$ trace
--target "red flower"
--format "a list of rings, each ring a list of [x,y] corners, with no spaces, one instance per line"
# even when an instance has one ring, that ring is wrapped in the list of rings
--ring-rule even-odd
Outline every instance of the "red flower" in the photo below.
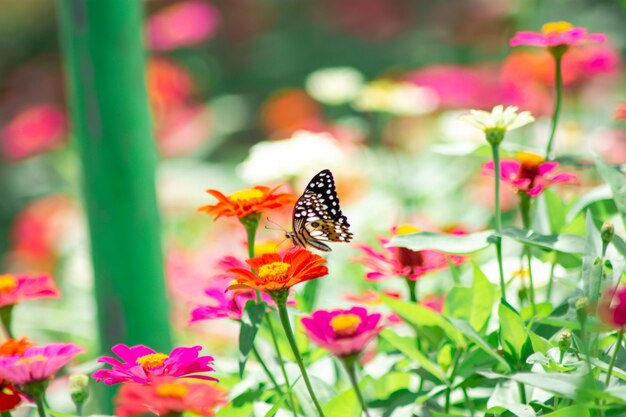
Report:
[[[626,286],[623,285],[616,289],[611,288],[606,291],[605,292],[598,306],[598,313],[602,321],[611,326],[616,327],[622,327],[626,326]]]
[[[271,189],[264,186],[256,186],[253,188],[237,192],[227,197],[218,190],[210,189],[206,192],[218,199],[218,203],[214,205],[201,206],[198,210],[211,215],[216,215],[215,219],[224,216],[242,218],[252,214],[261,213],[268,210],[278,209],[284,206],[295,202],[295,198],[292,194],[286,193],[274,193],[279,187]]]
[[[177,415],[188,412],[192,414],[207,417],[213,417],[215,408],[226,403],[226,392],[210,383],[204,381],[184,380],[168,377],[161,377],[153,380],[151,384],[126,383],[122,385],[116,398],[116,416],[125,417],[138,416],[148,414],[154,414],[158,416]]]
[[[21,397],[16,389],[8,382],[4,380],[0,379],[0,412],[7,412],[13,410],[21,401]]]
[[[294,247],[280,253],[265,254],[246,261],[256,274],[249,269],[239,268],[233,268],[228,271],[236,282],[230,289],[245,288],[251,288],[266,292],[272,292],[288,289],[301,282],[321,277],[328,274],[328,268],[324,265],[327,261],[320,256],[300,247]]]

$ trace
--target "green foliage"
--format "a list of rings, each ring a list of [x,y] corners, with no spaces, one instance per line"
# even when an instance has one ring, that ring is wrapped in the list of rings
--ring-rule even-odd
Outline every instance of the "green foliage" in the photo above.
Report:
[[[515,311],[509,304],[501,303],[498,308],[498,314],[500,326],[500,342],[504,351],[505,356],[508,362],[516,367],[522,365],[532,350],[527,329],[523,320],[517,311]]]
[[[268,307],[267,303],[261,301],[257,304],[256,300],[247,300],[243,313],[242,312],[239,340],[239,371],[240,377],[242,377],[248,357],[253,347],[257,333],[265,315]]]

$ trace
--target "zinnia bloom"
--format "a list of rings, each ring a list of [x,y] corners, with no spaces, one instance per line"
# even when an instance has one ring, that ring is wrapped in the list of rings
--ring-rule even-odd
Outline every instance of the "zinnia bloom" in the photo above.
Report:
[[[378,240],[382,249],[377,250],[367,244],[359,245],[358,249],[362,251],[364,256],[356,260],[372,271],[366,273],[366,278],[370,280],[378,280],[386,278],[399,277],[404,277],[410,280],[417,280],[423,275],[430,272],[444,269],[448,267],[448,256],[446,254],[432,250],[414,251],[406,248],[396,247],[386,247],[390,239],[383,237],[379,237]],[[392,234],[398,235],[418,232],[418,229],[409,225],[403,225],[392,230]],[[449,259],[456,265],[464,262],[464,258],[460,256],[450,255]]]
[[[0,345],[0,356],[23,356],[27,348],[35,346],[36,345],[25,337],[18,339],[8,339]]]
[[[505,108],[501,105],[497,105],[489,112],[481,110],[470,110],[470,114],[461,115],[461,119],[465,121],[473,126],[486,132],[490,130],[500,130],[505,132],[519,128],[534,121],[534,117],[528,111],[518,112],[517,106],[508,106]]]
[[[603,322],[609,325],[617,328],[626,326],[626,286],[622,285],[617,288],[618,289],[610,288],[606,290],[598,306],[598,314]]]
[[[112,366],[112,369],[104,369],[94,372],[92,377],[107,384],[116,384],[121,382],[130,381],[142,384],[148,384],[152,377],[168,376],[177,377],[185,377],[217,381],[214,377],[197,374],[201,372],[209,372],[215,370],[211,367],[214,359],[210,356],[198,356],[202,346],[184,347],[178,347],[172,350],[169,355],[157,352],[150,348],[143,345],[128,346],[123,344],[114,345],[112,350],[122,361],[116,359],[112,357],[101,357],[98,361]]]
[[[606,35],[599,33],[588,33],[586,28],[580,27],[575,27],[571,24],[567,22],[551,22],[543,25],[542,32],[523,31],[517,32],[509,42],[511,46],[518,46],[522,45],[544,47],[555,47],[563,45],[569,46],[592,43],[603,43],[606,39]]]
[[[84,352],[84,349],[74,344],[68,343],[53,343],[43,346],[32,346],[28,347],[20,354],[0,356],[0,377],[16,385],[24,385],[48,380],[51,377],[64,366],[68,364],[77,354]]]
[[[314,311],[311,317],[304,317],[301,321],[309,338],[316,344],[339,357],[351,356],[362,352],[368,343],[377,337],[383,326],[379,325],[381,314],[377,313],[369,314],[365,308],[359,307],[353,307],[348,310],[334,310],[330,311],[320,310]]]
[[[234,193],[227,197],[218,190],[210,189],[206,192],[218,199],[218,203],[214,205],[201,206],[198,210],[211,215],[215,215],[215,220],[222,216],[243,218],[253,214],[258,214],[268,210],[281,208],[285,205],[291,204],[295,202],[295,198],[292,194],[286,193],[274,193],[279,187],[271,189],[264,186],[255,186],[254,188],[248,189]]]
[[[116,404],[115,415],[122,417],[140,416],[150,413],[158,416],[177,415],[188,412],[198,416],[213,417],[215,408],[222,405],[226,404],[226,392],[205,381],[182,380],[170,377],[160,377],[153,380],[151,384],[126,383],[122,385],[116,398]]]
[[[213,300],[213,304],[207,305],[201,305],[194,308],[191,312],[191,316],[190,323],[205,320],[209,320],[223,318],[227,317],[234,320],[240,320],[247,301],[256,299],[255,293],[251,290],[242,290],[225,293],[223,287],[213,287],[205,290],[205,294]],[[261,293],[261,299],[271,306],[274,302],[269,295]]]
[[[564,172],[558,173],[553,172],[560,166],[557,162],[550,162],[544,161],[543,157],[529,152],[518,152],[516,160],[503,160],[500,162],[501,180],[508,183],[519,193],[525,193],[533,198],[538,195],[545,189],[556,184],[578,184],[578,177],[573,173]],[[492,160],[484,164],[482,171],[483,175],[494,176],[494,164]]]
[[[0,276],[0,308],[16,304],[22,301],[46,298],[59,298],[60,292],[50,275],[31,276],[27,275],[20,275],[4,274]]]
[[[326,260],[320,256],[300,247],[293,247],[280,253],[265,254],[246,261],[252,270],[241,268],[233,268],[228,271],[236,282],[230,289],[251,288],[270,293],[286,290],[299,283],[324,276],[328,274],[328,269],[325,265]],[[256,270],[256,274],[251,271]]]

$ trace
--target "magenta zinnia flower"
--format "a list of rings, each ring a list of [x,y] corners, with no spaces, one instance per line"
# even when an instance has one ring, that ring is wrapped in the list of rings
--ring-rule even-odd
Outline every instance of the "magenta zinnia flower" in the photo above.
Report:
[[[517,32],[509,42],[511,46],[518,46],[522,45],[544,47],[552,48],[563,45],[568,46],[592,43],[603,43],[606,39],[606,35],[601,33],[588,33],[586,28],[580,27],[575,27],[571,24],[567,22],[550,22],[542,26],[542,32],[525,31]]]
[[[535,197],[541,193],[545,189],[556,184],[579,184],[576,174],[567,172],[555,173],[554,171],[559,167],[559,163],[544,161],[543,157],[529,152],[518,152],[516,160],[502,160],[500,163],[501,174],[500,176],[501,180],[509,184],[519,193],[525,193],[531,197]],[[482,175],[494,176],[494,164],[492,160],[483,164]]]
[[[28,347],[20,354],[0,356],[0,377],[16,385],[24,385],[48,380],[52,376],[64,366],[68,364],[77,354],[84,352],[84,349],[74,344],[68,343],[54,343],[43,346],[34,346]]]
[[[106,384],[116,384],[121,382],[130,381],[143,384],[149,383],[152,378],[158,376],[185,377],[217,381],[214,377],[197,374],[201,372],[209,372],[215,370],[211,367],[214,359],[210,356],[198,356],[202,346],[184,347],[178,347],[172,350],[169,355],[155,351],[143,345],[128,346],[123,344],[114,345],[112,350],[122,361],[106,356],[102,357],[97,361],[111,365],[113,369],[104,369],[96,371],[92,375],[98,382],[102,381]]]
[[[622,285],[616,289],[612,288],[606,290],[598,306],[598,314],[603,322],[611,326],[619,328],[626,326],[626,286]]]
[[[16,304],[22,301],[45,298],[59,298],[60,292],[51,276],[47,275],[36,276],[4,274],[0,276],[0,308]]]
[[[355,260],[373,271],[366,273],[366,278],[370,280],[379,280],[384,278],[399,277],[404,277],[410,280],[417,280],[423,275],[430,272],[444,269],[448,267],[448,256],[446,254],[432,250],[413,251],[409,249],[397,247],[386,247],[390,239],[379,236],[378,240],[382,249],[377,250],[370,246],[364,244],[356,246],[363,252],[364,256]],[[403,225],[393,229],[391,234],[398,235],[418,232],[418,229],[409,225]],[[456,265],[463,263],[465,258],[461,256],[450,255],[449,258],[452,263]]]
[[[363,351],[367,344],[377,337],[383,327],[379,323],[382,315],[378,313],[369,314],[365,308],[359,307],[353,307],[348,310],[334,310],[330,311],[320,310],[313,312],[312,316],[300,319],[308,336],[314,343],[339,357],[344,357],[358,354]]]

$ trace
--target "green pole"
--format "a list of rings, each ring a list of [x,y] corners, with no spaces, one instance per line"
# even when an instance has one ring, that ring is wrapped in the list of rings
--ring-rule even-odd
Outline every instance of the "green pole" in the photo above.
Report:
[[[144,74],[145,54],[142,44],[142,2],[123,0],[58,0],[59,25],[64,57],[65,73],[74,135],[77,141],[81,161],[85,203],[89,226],[102,351],[108,352],[115,343],[144,344],[167,354],[171,346],[167,302],[165,292],[160,226],[155,187],[155,169],[157,157],[152,134]]]

